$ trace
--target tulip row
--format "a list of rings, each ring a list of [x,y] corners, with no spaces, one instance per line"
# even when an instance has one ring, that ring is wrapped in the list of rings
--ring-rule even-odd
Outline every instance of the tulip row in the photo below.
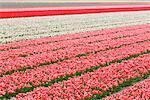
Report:
[[[150,25],[144,25],[136,29],[128,31],[119,32],[114,34],[112,33],[113,34],[107,33],[104,34],[100,33],[103,35],[98,35],[91,37],[84,38],[78,39],[73,40],[63,41],[61,43],[59,42],[51,43],[40,45],[24,47],[22,48],[11,50],[0,52],[0,60],[3,61],[7,60],[8,59],[15,59],[19,56],[20,57],[26,57],[31,55],[38,54],[46,52],[54,51],[66,48],[75,47],[82,45],[89,44],[91,44],[95,42],[99,42],[99,43],[103,41],[111,41],[113,39],[125,38],[126,37],[136,36],[140,34],[142,34],[149,31],[150,29]],[[101,32],[99,31],[93,31],[95,32],[91,32],[91,34],[93,33],[97,33],[97,34]]]
[[[128,45],[141,42],[148,41],[149,41],[150,37],[149,32],[146,32],[148,33],[137,35],[139,36],[129,37],[121,38],[114,40],[108,40],[100,42],[101,43],[97,42],[91,44],[87,44],[75,47],[66,48],[62,50],[52,51],[39,54],[32,55],[28,57],[19,57],[15,59],[9,59],[6,61],[0,61],[1,67],[0,71],[0,75],[7,73],[12,72],[19,70],[22,70],[31,69],[35,67],[44,66],[42,65],[47,65],[58,62],[68,59],[74,58],[75,57],[79,57],[83,55],[87,55],[96,52],[106,51],[110,49],[119,48],[124,45]],[[147,49],[149,49],[148,47]]]
[[[102,99],[105,100],[149,100],[150,98],[150,78],[149,78],[147,79],[146,79],[143,81],[133,85],[134,86],[128,87],[130,88],[125,89],[122,91],[109,97]]]
[[[56,79],[60,77],[62,77],[66,75],[73,75],[79,72],[84,72],[85,70],[94,68],[100,65],[105,66],[118,61],[119,62],[124,59],[130,57],[132,58],[135,55],[142,53],[142,55],[145,50],[147,52],[145,53],[150,53],[149,51],[150,49],[149,44],[150,42],[146,42],[142,43],[138,43],[133,45],[128,45],[121,48],[117,48],[112,50],[105,51],[98,53],[94,54],[90,54],[90,55],[78,58],[74,58],[72,59],[47,66],[43,66],[35,69],[26,70],[25,72],[16,72],[10,75],[7,75],[0,78],[1,85],[0,83],[0,85],[2,94],[0,95],[4,95],[6,92],[10,94],[15,92],[18,88],[21,92],[23,88],[29,88],[29,90],[32,89],[32,86],[37,87],[37,86],[41,86],[43,84],[45,87],[45,83]]]
[[[128,31],[139,29],[145,28],[150,26],[149,24],[145,24],[143,25],[139,25],[124,27],[111,29],[107,29],[98,31],[94,31],[93,30],[92,35],[90,31],[88,32],[84,32],[76,34],[64,35],[57,36],[51,37],[42,38],[22,41],[18,42],[14,42],[6,44],[1,44],[0,47],[0,51],[4,51],[13,49],[17,49],[20,48],[25,47],[25,48],[29,46],[29,47],[41,45],[46,44],[58,42],[59,44],[59,42],[63,42],[64,40],[64,42],[69,40],[73,40],[85,38],[92,37],[100,35],[109,34],[107,35],[112,34],[119,32]]]
[[[135,12],[137,11],[133,12],[125,12],[98,14],[91,14],[79,15],[75,15],[55,16],[52,17],[52,16],[28,18],[10,19],[1,19],[0,22],[0,28],[1,32],[0,39],[0,43],[8,43],[13,41],[17,41],[36,38],[52,36],[65,34],[69,34],[81,32],[90,31],[100,29],[111,28],[115,27],[128,26],[134,25],[145,24],[150,22],[149,18],[150,12],[148,11],[143,11]]]
[[[65,99],[72,100],[76,100],[88,98],[92,98],[90,97],[96,98],[98,98],[94,96],[100,95],[109,90],[114,92],[113,87],[116,87],[122,84],[122,86],[128,86],[128,83],[125,82],[136,78],[139,77],[138,79],[140,80],[142,78],[143,74],[144,76],[148,74],[149,76],[150,68],[150,62],[149,57],[150,59],[150,54],[146,54],[144,55],[127,61],[121,62],[123,63],[110,65],[108,67],[104,67],[97,70],[93,72],[84,74],[78,77],[74,77],[67,80],[68,81],[64,81],[57,83],[56,83],[48,87],[40,87],[35,89],[31,92],[25,93],[21,93],[16,96],[17,99],[20,100],[34,99],[37,100],[49,100],[51,99],[56,100]]]

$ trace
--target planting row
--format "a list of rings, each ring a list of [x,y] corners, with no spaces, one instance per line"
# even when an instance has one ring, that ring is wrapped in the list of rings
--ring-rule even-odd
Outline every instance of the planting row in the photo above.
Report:
[[[0,52],[0,60],[3,61],[7,60],[8,59],[16,59],[18,57],[26,57],[31,55],[38,54],[46,52],[55,51],[62,49],[70,48],[73,47],[77,47],[83,45],[91,44],[96,42],[100,42],[99,43],[103,41],[111,41],[112,39],[116,39],[128,37],[135,36],[146,33],[147,32],[149,32],[150,28],[150,24],[149,27],[146,23],[146,25],[144,25],[133,30],[125,31],[114,33],[112,33],[112,34],[108,32],[109,33],[103,33],[103,34],[98,31],[91,32],[91,34],[98,33],[102,35],[98,35],[84,38],[78,39],[59,42],[43,44],[39,45],[24,47],[12,50],[11,50]]]
[[[100,65],[103,66],[113,63],[118,61],[119,62],[124,59],[126,58],[126,59],[131,57],[131,58],[135,56],[141,55],[144,53],[150,53],[150,49],[149,44],[150,42],[146,42],[142,43],[136,43],[138,44],[124,46],[120,48],[118,48],[111,50],[105,51],[98,53],[94,54],[90,54],[90,55],[78,58],[72,58],[72,59],[57,63],[58,64],[47,65],[49,66],[44,66],[24,71],[19,72],[15,72],[12,74],[4,76],[0,78],[0,87],[1,95],[4,95],[6,92],[10,94],[15,92],[16,91],[22,91],[22,88],[28,88],[33,89],[32,85],[33,86],[35,87],[40,86],[44,86],[49,82],[60,77],[62,77],[66,75],[72,75],[78,72],[84,72],[85,70],[93,68]],[[145,61],[147,61],[146,59]]]
[[[46,17],[28,18],[8,19],[0,19],[0,34],[1,32],[0,39],[0,43],[5,43],[14,41],[18,41],[28,39],[38,38],[42,37],[53,36],[58,35],[75,33],[89,31],[101,29],[117,27],[144,24],[150,23],[149,17],[150,13],[149,11],[140,11],[138,12],[123,12],[111,13],[93,14],[75,15],[55,16]]]
[[[127,61],[121,62],[123,63],[110,65],[108,67],[104,67],[97,70],[93,72],[84,74],[78,77],[74,77],[67,80],[68,81],[64,81],[57,83],[56,83],[48,87],[40,87],[35,89],[31,92],[25,93],[20,93],[20,94],[16,96],[16,98],[22,100],[22,99],[26,100],[30,98],[31,99],[42,100],[46,100],[50,99],[57,100],[61,99],[76,100],[88,98],[92,98],[91,97],[95,98],[99,97],[96,95],[101,95],[105,92],[109,90],[114,92],[113,87],[119,86],[119,84],[123,84],[125,86],[129,86],[124,83],[127,81],[140,77],[142,78],[143,75],[149,74],[150,68],[150,62],[149,57],[150,59],[150,54],[146,54],[144,55]]]
[[[10,11],[7,11],[7,8],[6,11],[3,12],[3,9],[1,13],[0,11],[0,18],[14,18],[27,17],[42,16],[49,16],[64,15],[80,14],[98,13],[102,13],[113,12],[119,12],[123,11],[121,12],[128,11],[145,11],[150,10],[150,8],[148,5],[147,8],[144,4],[142,8],[142,6],[140,7],[135,6],[131,7],[125,6],[127,7],[121,7],[121,6],[116,8],[114,7],[109,7],[109,6],[102,8],[104,7],[93,7],[95,8],[91,7],[93,8],[87,7],[88,8],[79,7],[75,8],[77,7],[74,8],[70,7],[68,8],[70,9],[62,7],[61,8],[57,7],[59,8],[55,8],[39,9],[41,8],[36,9],[36,12],[35,9],[28,8],[24,10],[24,9],[18,11],[17,9],[14,9]]]
[[[100,42],[94,42],[96,43],[82,45],[75,47],[65,48],[61,50],[45,52],[40,54],[35,54],[28,57],[18,57],[15,59],[9,59],[5,61],[1,60],[0,61],[1,68],[0,71],[0,75],[7,73],[5,72],[10,72],[16,70],[23,70],[27,68],[27,69],[36,67],[45,65],[49,65],[49,64],[62,61],[68,59],[76,57],[79,57],[83,55],[92,54],[96,52],[106,51],[110,49],[119,48],[122,46],[127,45],[139,43],[141,42],[141,44],[146,41],[148,42],[144,43],[145,44],[149,43],[150,35],[149,35],[150,33],[148,32],[144,33],[146,34],[141,34],[136,36],[130,37],[121,38],[114,40],[108,40]],[[149,49],[149,45],[144,45],[147,46],[148,51]]]
[[[122,91],[109,97],[102,99],[105,100],[149,100],[150,98],[150,78],[147,79],[132,86],[126,89],[125,89]]]
[[[13,49],[17,49],[25,47],[25,48],[29,46],[29,47],[41,45],[46,44],[58,42],[58,43],[61,42],[71,40],[76,40],[84,38],[92,37],[100,35],[109,34],[107,35],[112,34],[125,31],[131,31],[133,30],[145,28],[150,26],[150,24],[143,24],[145,25],[141,24],[143,25],[138,25],[125,27],[110,29],[101,30],[97,31],[93,31],[91,35],[91,32],[84,32],[76,34],[69,34],[69,35],[67,34],[58,36],[50,37],[35,39],[30,40],[26,40],[18,42],[14,42],[6,44],[0,44],[0,51],[4,51]]]

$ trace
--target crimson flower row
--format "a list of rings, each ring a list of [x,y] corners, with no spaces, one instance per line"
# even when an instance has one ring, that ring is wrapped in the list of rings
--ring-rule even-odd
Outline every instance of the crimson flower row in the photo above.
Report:
[[[104,67],[93,72],[82,75],[78,77],[70,78],[69,80],[57,83],[54,84],[48,87],[40,87],[35,89],[31,92],[25,93],[21,93],[16,96],[17,99],[20,100],[34,99],[39,100],[49,100],[51,99],[56,100],[65,99],[72,100],[76,100],[88,98],[92,97],[92,95],[99,94],[99,95],[113,87],[123,83],[123,82],[132,79],[130,78],[134,78],[142,76],[144,74],[148,74],[150,70],[150,62],[149,57],[150,59],[150,54],[148,54],[137,58],[135,58],[131,60],[125,61],[119,64],[114,64],[107,67]]]
[[[76,34],[70,34],[72,35],[68,34],[59,36],[49,37],[37,39],[30,40],[26,40],[17,42],[14,42],[6,44],[1,44],[0,47],[0,51],[8,50],[13,48],[14,49],[24,47],[35,45],[39,45],[44,44],[55,42],[60,42],[69,40],[81,38],[86,37],[97,35],[100,33],[100,34],[103,33],[113,33],[121,31],[132,30],[142,27],[144,28],[145,27],[149,27],[150,25],[148,24],[143,24],[145,25],[141,25],[129,26],[120,28],[110,29],[100,30],[99,33],[96,31],[92,33],[92,34],[91,36],[91,32],[86,32],[86,35],[85,32],[83,32]]]
[[[147,32],[149,29],[150,31],[150,27],[146,27],[146,25],[141,27],[136,29],[137,30],[132,30],[120,32],[114,34],[106,33],[99,35],[98,35],[91,37],[84,38],[78,39],[73,40],[63,41],[61,43],[59,42],[51,43],[35,46],[30,46],[17,49],[11,50],[13,49],[7,50],[9,51],[0,52],[0,60],[4,61],[8,59],[14,59],[18,57],[18,56],[21,57],[26,57],[30,55],[38,54],[40,53],[47,52],[60,49],[68,48],[78,46],[80,45],[91,44],[95,42],[109,40],[114,39],[126,37],[139,35],[139,34]],[[97,31],[97,35],[98,33],[100,31]],[[93,33],[94,32],[90,33],[93,34]]]
[[[150,78],[147,79],[143,81],[133,85],[134,86],[129,86],[131,87],[127,88],[116,94],[115,94],[103,99],[104,100],[149,100],[150,98]]]
[[[138,42],[144,41],[150,39],[150,37],[149,33],[145,33],[137,36],[131,37],[121,38],[117,40],[112,40],[104,41],[100,43],[96,43],[98,42],[92,44],[88,44],[76,47],[66,48],[62,50],[55,51],[47,53],[38,54],[23,58],[21,57],[19,57],[15,59],[10,59],[4,62],[0,60],[1,69],[0,70],[0,75],[4,74],[4,73],[13,71],[14,70],[18,70],[27,68],[31,68],[43,65],[48,65],[53,62],[55,62],[61,60],[72,58],[77,56],[81,54],[84,54],[102,51],[108,49],[116,48],[123,45],[132,44]]]
[[[90,54],[90,55],[78,58],[72,58],[72,59],[57,63],[58,64],[53,64],[48,66],[44,66],[29,70],[27,70],[24,72],[16,72],[10,75],[7,75],[0,78],[0,91],[2,91],[2,94],[0,95],[4,95],[7,91],[7,93],[14,93],[17,89],[21,89],[25,87],[30,88],[32,83],[32,86],[39,86],[42,84],[44,84],[57,78],[60,77],[67,75],[72,75],[78,72],[83,72],[87,69],[93,68],[93,67],[101,65],[105,65],[107,63],[121,59],[137,54],[139,54],[145,51],[150,50],[150,46],[149,44],[150,42],[144,42],[146,43],[141,43],[137,44],[124,46],[124,47],[106,51],[100,52],[102,53]]]

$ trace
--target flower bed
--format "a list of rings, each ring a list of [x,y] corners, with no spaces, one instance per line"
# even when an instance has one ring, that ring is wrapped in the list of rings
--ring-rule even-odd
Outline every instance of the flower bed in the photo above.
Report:
[[[61,15],[65,15],[80,14],[95,13],[99,13],[114,12],[133,11],[139,11],[146,10],[150,10],[150,7],[145,5],[146,6],[135,6],[129,7],[131,6],[123,7],[124,6],[118,7],[101,7],[89,8],[91,7],[79,8],[81,7],[76,8],[62,9],[64,8],[60,9],[56,9],[40,10],[30,10],[28,11],[29,10],[25,11],[27,10],[19,11],[4,11],[0,12],[0,18],[10,18],[25,17],[41,16],[48,16]]]
[[[132,86],[126,89],[125,89],[122,91],[107,98],[102,99],[104,100],[108,100],[121,99],[128,99],[133,100],[131,99],[142,100],[146,100],[150,99],[150,78],[147,79]]]
[[[93,99],[94,98],[96,94],[100,95],[104,92],[108,90],[114,86],[116,87],[120,85],[118,84],[124,84],[125,81],[133,79],[137,77],[142,77],[142,75],[147,74],[149,74],[150,68],[149,64],[150,64],[149,60],[150,56],[150,55],[146,55],[127,61],[123,62],[120,64],[114,64],[107,67],[102,68],[96,71],[82,75],[78,77],[72,78],[66,81],[64,81],[60,83],[56,83],[53,85],[49,87],[43,87],[35,89],[33,92],[30,92],[25,94],[21,94],[17,95],[17,99],[24,99],[30,98],[39,99],[43,99],[47,98],[52,99],[67,99],[71,98],[72,100],[75,99],[80,99],[91,98],[93,95]],[[144,65],[142,66],[140,65],[144,63]],[[95,97],[98,98],[98,96]]]
[[[2,68],[0,70],[0,74],[1,76],[4,72],[5,73],[17,70],[21,70],[30,69],[39,66],[47,65],[58,62],[68,59],[76,57],[79,57],[83,55],[87,55],[92,54],[97,52],[106,51],[110,49],[113,49],[121,47],[119,46],[134,44],[134,43],[138,43],[146,41],[148,41],[146,44],[149,43],[149,42],[150,35],[148,27],[147,29],[146,27],[144,31],[144,29],[140,31],[142,32],[140,33],[144,33],[136,36],[123,37],[115,39],[109,39],[104,41],[91,43],[90,44],[86,43],[84,45],[74,46],[57,50],[55,51],[50,51],[42,52],[38,54],[38,51],[36,54],[36,50],[32,49],[35,51],[28,51],[30,52],[28,53],[33,52],[32,55],[28,56],[25,52],[24,56],[25,55],[28,57],[20,56],[16,57],[12,55],[12,56],[6,58],[8,59],[6,59],[3,60],[3,58],[0,60],[0,62]],[[143,47],[144,50],[145,48],[148,50],[149,50],[149,45],[144,45],[148,47]],[[128,31],[124,31],[124,33],[121,32],[120,34],[128,33]],[[7,53],[4,53],[6,55],[1,55],[3,57],[6,57],[7,54]],[[136,31],[137,30],[133,30],[133,33],[136,34]],[[132,31],[129,33],[132,34]],[[137,31],[138,34],[140,32],[138,31]],[[8,52],[8,56],[9,56],[9,52]],[[40,49],[41,51],[41,48],[37,48]],[[29,50],[31,50],[30,48]],[[18,53],[17,51],[16,53]],[[14,52],[13,54],[15,54]]]
[[[141,11],[137,12],[123,12],[109,13],[95,14],[75,15],[55,16],[34,17],[28,18],[8,19],[0,19],[0,34],[1,32],[0,39],[0,43],[7,43],[15,41],[19,41],[44,37],[55,36],[59,35],[76,33],[103,29],[110,28],[114,28],[118,27],[127,26],[137,25],[146,24],[150,23],[150,18],[149,20],[150,14],[150,12],[148,11]]]
[[[51,21],[53,26],[57,29],[57,24],[61,26],[60,31],[63,35],[53,36],[58,34],[57,32],[52,35],[45,32],[36,34],[37,30],[31,31],[34,27],[34,23],[30,26],[28,31],[26,25],[26,24],[17,28],[16,26],[12,27],[9,22],[13,21],[22,20],[20,19],[1,19],[3,27],[0,27],[3,31],[0,37],[2,41],[0,45],[0,99],[29,100],[29,99],[36,100],[77,100],[82,99],[89,100],[102,99],[106,100],[119,99],[138,99],[142,100],[143,98],[150,99],[149,93],[150,61],[150,26],[148,17],[150,13],[145,11],[144,12],[120,13],[113,13],[101,15],[99,14],[92,14],[87,17],[87,15],[79,15],[67,17],[47,17],[39,18],[40,19],[46,18],[43,23],[38,25],[37,23],[42,22],[42,20],[38,21],[34,20],[38,27],[48,27],[45,23],[45,21]],[[25,22],[34,18],[22,18],[23,22]],[[77,25],[73,28],[67,28],[71,25]],[[92,18],[91,22],[85,20],[90,18]],[[60,18],[60,22],[53,24]],[[28,33],[23,33],[19,30],[23,30]],[[73,20],[72,22],[67,19],[69,18]],[[125,22],[124,18],[127,18],[127,22]],[[48,30],[47,28],[46,32],[53,32]],[[41,33],[44,37],[40,38]],[[75,31],[79,31],[79,33],[74,33]],[[70,34],[66,34],[65,32],[70,32]],[[36,39],[31,37],[37,36]],[[102,17],[102,20],[97,18]],[[42,28],[39,28],[40,33]],[[10,34],[11,31],[15,33]],[[108,21],[105,19],[110,18]],[[11,26],[6,30],[9,25]],[[81,31],[78,29],[81,28]],[[99,22],[103,21],[103,23]],[[13,30],[18,29],[15,31]],[[53,37],[46,37],[51,36]]]

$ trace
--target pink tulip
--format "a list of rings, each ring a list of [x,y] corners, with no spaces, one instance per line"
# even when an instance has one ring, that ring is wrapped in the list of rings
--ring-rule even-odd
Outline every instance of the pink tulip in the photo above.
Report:
[[[149,78],[145,80],[136,84],[134,84],[134,85],[127,88],[119,92],[118,93],[105,98],[102,100],[116,100],[117,98],[123,100],[127,99],[131,100],[135,99],[133,100],[146,100],[150,99],[150,83],[149,85],[150,81],[150,78]]]
[[[91,96],[96,93],[100,93],[103,92],[99,90],[101,90],[106,91],[114,86],[119,86],[117,85],[121,84],[119,80],[123,80],[122,79],[125,81],[131,78],[134,78],[139,77],[143,74],[141,70],[139,70],[139,67],[141,67],[145,68],[145,66],[148,66],[150,62],[149,57],[150,59],[150,55],[149,54],[145,54],[145,55],[139,57],[123,62],[119,64],[114,64],[107,67],[104,67],[97,70],[93,72],[85,74],[81,76],[72,78],[66,81],[64,81],[60,83],[56,83],[51,86],[44,88],[44,91],[50,92],[47,94],[54,94],[58,92],[59,94],[60,95],[56,94],[55,97],[59,97],[64,99],[68,97],[64,95],[61,94],[72,95],[73,98],[78,99],[83,99],[87,97],[91,97]],[[20,94],[16,96],[18,100],[20,97],[27,98],[28,96],[28,94],[36,95],[37,97],[40,93],[42,96],[43,92],[39,90],[42,90],[42,86],[41,88],[36,89],[31,92],[29,92],[25,94],[20,96]],[[93,91],[97,89],[96,88],[100,89],[95,92]],[[133,99],[133,97],[129,97],[129,99]],[[144,62],[146,63],[144,65],[141,65]],[[138,95],[137,93],[135,94],[135,93],[132,95]],[[129,78],[128,76],[133,76]],[[88,80],[83,80],[83,79],[87,79]],[[84,93],[88,92],[87,94]],[[126,74],[123,73],[126,72]],[[59,88],[59,89],[56,88],[60,87]],[[35,94],[38,93],[38,95]],[[53,98],[52,96],[51,100]],[[59,92],[62,91],[64,92]],[[141,66],[139,66],[140,64]],[[119,73],[118,71],[119,69]],[[141,74],[139,74],[140,72]],[[127,93],[129,93],[128,91]],[[133,66],[130,66],[131,65]],[[99,77],[96,77],[97,76]],[[86,89],[86,92],[85,91]],[[83,95],[84,94],[84,97]]]

